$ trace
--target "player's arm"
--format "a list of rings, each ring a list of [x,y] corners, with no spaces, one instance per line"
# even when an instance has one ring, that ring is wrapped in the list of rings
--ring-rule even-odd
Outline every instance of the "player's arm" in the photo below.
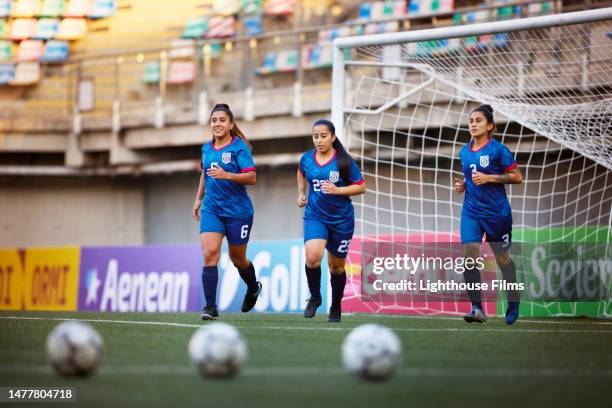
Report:
[[[339,195],[350,196],[357,195],[365,193],[365,184],[362,179],[362,182],[349,185],[350,186],[339,187],[330,181],[326,181],[321,184],[321,190],[326,194]]]
[[[236,173],[226,172],[222,167],[218,166],[216,167],[207,169],[207,174],[208,176],[216,179],[227,180],[243,185],[254,185],[256,182],[256,172],[253,170],[249,170],[245,172],[241,173]]]
[[[201,172],[201,175],[197,192],[196,197],[193,208],[192,213],[193,218],[197,221],[201,220],[200,219],[200,209],[205,190],[205,179],[204,172]]]
[[[489,183],[498,184],[518,184],[522,183],[523,179],[522,175],[517,167],[512,168],[514,169],[508,171],[503,174],[487,174],[476,172],[472,173],[472,180],[475,185],[481,185]]]
[[[298,192],[297,203],[298,207],[303,207],[305,206],[307,202],[306,195],[307,185],[307,181],[305,177],[302,173],[300,169],[298,167],[297,174],[297,182]]]

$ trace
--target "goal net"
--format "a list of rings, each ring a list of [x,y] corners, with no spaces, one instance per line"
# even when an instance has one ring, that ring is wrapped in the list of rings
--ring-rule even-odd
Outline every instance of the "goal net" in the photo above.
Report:
[[[337,39],[334,44],[332,117],[341,138],[365,174],[367,193],[353,200],[356,211],[356,229],[349,259],[350,291],[346,302],[353,310],[375,312],[458,313],[469,307],[462,303],[412,302],[401,299],[361,302],[359,257],[362,242],[421,241],[458,240],[463,194],[454,193],[453,178],[462,176],[458,151],[471,140],[467,126],[470,112],[481,103],[494,107],[497,132],[493,135],[514,154],[524,178],[522,185],[505,186],[513,213],[513,242],[611,243],[612,237],[612,8],[565,14],[417,31]],[[536,315],[612,315],[611,303],[601,299],[596,302],[523,302],[521,313]],[[602,267],[599,278],[607,284],[612,280],[612,271]],[[503,302],[497,302],[498,311],[503,311]]]

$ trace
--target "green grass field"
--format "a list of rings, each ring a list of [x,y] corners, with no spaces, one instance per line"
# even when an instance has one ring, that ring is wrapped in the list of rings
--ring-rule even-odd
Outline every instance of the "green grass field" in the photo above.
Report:
[[[333,406],[362,407],[467,405],[476,406],[609,406],[612,399],[612,322],[588,319],[522,320],[508,328],[501,319],[491,319],[483,325],[468,325],[458,318],[431,318],[365,315],[344,316],[342,324],[328,324],[324,313],[307,322],[301,315],[283,314],[222,314],[222,320],[238,327],[247,341],[250,354],[249,359],[239,376],[232,380],[213,380],[201,378],[187,356],[187,343],[194,330],[202,324],[197,314],[140,314],[0,312],[0,386],[76,386],[78,406],[113,406],[290,407]],[[366,383],[343,372],[340,360],[340,345],[350,328],[369,322],[377,322],[394,329],[402,340],[404,356],[402,368],[394,378],[384,383]],[[63,318],[89,319],[105,340],[105,354],[102,366],[93,377],[84,379],[66,379],[56,376],[46,363],[44,349],[45,336]]]

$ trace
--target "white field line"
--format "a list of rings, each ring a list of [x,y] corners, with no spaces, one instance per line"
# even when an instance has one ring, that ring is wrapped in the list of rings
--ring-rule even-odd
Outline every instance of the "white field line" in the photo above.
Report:
[[[445,377],[457,378],[476,377],[534,377],[538,378],[545,377],[557,378],[580,377],[590,377],[603,378],[612,377],[612,369],[575,369],[553,368],[437,368],[401,368],[397,374],[402,377],[430,377],[434,378]],[[102,365],[96,375],[198,375],[196,366],[176,365],[150,366],[106,366]],[[246,366],[241,371],[240,375],[249,376],[265,376],[342,375],[346,372],[340,367],[252,367]],[[0,365],[0,374],[39,374],[50,375],[54,374],[52,368],[46,365],[28,366],[18,366]]]
[[[486,325],[472,325],[471,327],[459,328],[392,328],[394,331],[403,332],[471,332],[475,333],[488,332],[511,333],[571,333],[608,334],[612,335],[612,330],[559,329],[523,329],[515,327],[497,328],[486,328]],[[55,317],[33,317],[11,316],[0,316],[0,320],[31,320],[58,321],[77,320],[85,322],[137,325],[166,326],[174,327],[197,328],[201,327],[205,324],[194,324],[152,321],[135,321],[104,319],[71,319]],[[246,326],[234,325],[236,328],[246,330],[274,330],[289,331],[293,330],[318,331],[348,331],[353,327],[326,327],[305,325],[303,326],[273,326],[269,325],[255,326]]]

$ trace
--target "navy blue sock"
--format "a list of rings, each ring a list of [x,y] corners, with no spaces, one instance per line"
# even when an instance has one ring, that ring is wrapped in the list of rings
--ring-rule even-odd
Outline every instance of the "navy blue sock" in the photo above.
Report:
[[[238,270],[241,277],[247,286],[248,291],[251,293],[256,293],[259,288],[257,284],[255,270],[253,264],[249,262],[249,266],[247,268]]]
[[[321,276],[321,270],[320,266],[316,268],[310,268],[305,264],[305,269],[309,290],[312,298],[321,298],[320,286]]]
[[[502,266],[503,265],[498,265],[502,273],[504,280],[508,283],[516,283],[517,279],[516,278],[516,268],[515,263],[511,259],[510,264]],[[516,302],[520,301],[520,293],[515,290],[507,290],[507,302]]]
[[[463,274],[465,282],[469,284],[476,284],[481,282],[480,272],[477,268],[471,267],[473,268],[466,268]],[[482,309],[481,296],[481,290],[468,290],[468,294],[471,301],[473,305],[477,305],[478,307]]]
[[[344,290],[346,285],[346,272],[344,271],[340,274],[334,274],[330,273],[330,277],[332,293],[332,300],[331,309],[335,309],[340,307],[342,299],[344,294]]]
[[[216,306],[216,297],[218,278],[218,267],[214,266],[208,267],[204,266],[202,269],[202,283],[207,306]]]

